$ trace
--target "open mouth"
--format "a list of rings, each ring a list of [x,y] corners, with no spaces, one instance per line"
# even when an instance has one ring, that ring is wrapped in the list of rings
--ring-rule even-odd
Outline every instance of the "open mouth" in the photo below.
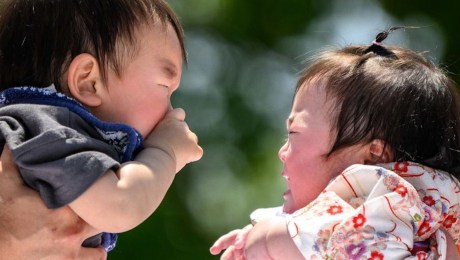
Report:
[[[285,180],[286,182],[286,190],[283,194],[283,199],[286,200],[286,199],[291,193],[289,186],[289,178],[284,172],[284,170],[281,175]]]
[[[283,199],[286,201],[291,195],[291,191],[289,189],[287,190],[283,193]]]

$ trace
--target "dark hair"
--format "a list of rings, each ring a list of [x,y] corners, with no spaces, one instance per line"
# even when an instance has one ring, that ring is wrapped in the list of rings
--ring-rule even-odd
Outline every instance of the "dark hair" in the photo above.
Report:
[[[329,50],[319,55],[303,73],[298,83],[296,92],[307,83],[318,80],[326,89],[326,93],[336,102],[331,102],[332,124],[336,131],[336,138],[328,156],[340,149],[357,144],[370,142],[374,139],[382,139],[391,148],[395,161],[412,161],[449,172],[459,178],[460,173],[459,104],[455,83],[447,76],[445,71],[418,53],[401,47],[381,45],[382,39],[369,46],[351,46],[336,50]]]
[[[142,25],[156,25],[159,21],[164,25],[170,23],[177,34],[181,45],[184,60],[186,60],[182,28],[178,18],[165,1],[161,0],[10,0],[1,2],[0,21],[0,89],[17,86],[27,86],[46,87],[53,83],[60,89],[61,77],[68,68],[72,59],[82,53],[89,53],[95,56],[101,67],[103,80],[109,67],[120,75],[122,68],[120,50],[126,51],[125,55],[135,53],[137,43],[135,37],[136,29]]]

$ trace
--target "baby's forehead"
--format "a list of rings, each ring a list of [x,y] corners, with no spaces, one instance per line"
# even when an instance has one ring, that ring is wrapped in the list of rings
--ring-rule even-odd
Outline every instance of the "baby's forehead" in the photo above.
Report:
[[[300,98],[306,95],[315,96],[322,99],[325,102],[329,103],[334,99],[331,88],[328,84],[329,84],[328,79],[321,77],[314,77],[308,78],[303,80],[303,82],[299,82],[296,92],[295,96]]]
[[[158,20],[158,21],[140,24],[133,29],[131,34],[121,35],[116,41],[116,48],[114,53],[118,62],[122,65],[128,63],[136,57],[141,52],[146,49],[150,49],[154,46],[157,41],[163,41],[167,38],[166,36],[169,32],[171,36],[173,34],[178,38],[180,43],[180,37],[174,29],[170,22],[164,22]],[[185,57],[185,51],[182,47],[181,52],[182,56]]]
[[[318,104],[317,108],[322,110],[325,117],[330,118],[332,123],[336,117],[338,109],[341,105],[336,95],[329,85],[327,79],[317,78],[311,78],[303,81],[303,83],[299,84],[294,97],[294,102],[301,110],[303,106],[311,105],[308,103],[314,102]]]

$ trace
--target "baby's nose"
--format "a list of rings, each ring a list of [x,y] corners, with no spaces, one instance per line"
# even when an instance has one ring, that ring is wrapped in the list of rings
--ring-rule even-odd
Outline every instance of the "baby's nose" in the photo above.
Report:
[[[287,143],[285,143],[280,149],[278,153],[278,155],[279,159],[283,162],[285,161],[285,154],[287,150]]]

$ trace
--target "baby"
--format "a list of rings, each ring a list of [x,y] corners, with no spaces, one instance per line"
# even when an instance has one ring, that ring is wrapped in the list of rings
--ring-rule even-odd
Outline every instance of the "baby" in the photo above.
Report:
[[[163,0],[142,0],[24,1],[12,0],[2,2],[0,13],[0,86],[0,143],[3,150],[9,149],[25,183],[39,192],[47,207],[54,209],[68,206],[97,233],[106,232],[103,236],[98,234],[82,243],[88,248],[102,245],[109,251],[115,246],[115,233],[127,231],[137,226],[153,213],[163,199],[175,176],[186,164],[200,159],[203,153],[196,136],[185,123],[185,112],[180,108],[173,109],[170,102],[171,96],[179,86],[185,54],[182,29],[176,15]]]
[[[288,188],[284,195],[284,204],[282,208],[256,210],[251,216],[253,224],[222,236],[211,248],[211,253],[217,254],[226,249],[221,259],[348,259],[451,259],[457,255],[455,244],[460,242],[460,192],[458,178],[460,174],[460,128],[458,97],[455,84],[442,70],[421,55],[410,50],[394,46],[386,46],[381,43],[395,27],[379,34],[370,46],[350,46],[321,53],[302,74],[297,86],[291,112],[287,121],[288,140],[278,153],[283,165],[282,176],[286,179]]]

